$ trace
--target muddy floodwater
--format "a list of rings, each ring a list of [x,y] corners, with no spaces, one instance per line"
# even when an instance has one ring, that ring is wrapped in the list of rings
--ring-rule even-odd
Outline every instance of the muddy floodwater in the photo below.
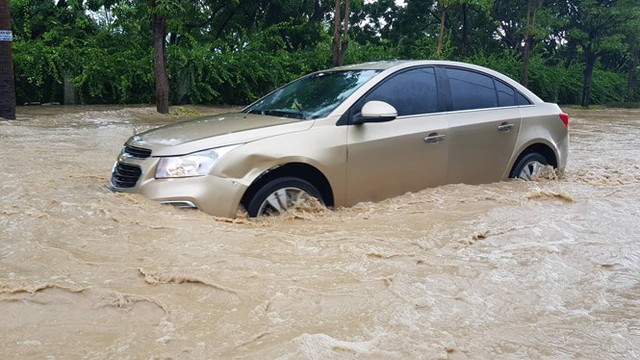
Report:
[[[273,219],[224,221],[194,210],[180,210],[129,194],[113,194],[106,187],[111,167],[124,141],[133,133],[200,113],[221,111],[209,108],[178,109],[178,115],[162,116],[147,107],[19,107],[17,121],[0,121],[0,359],[147,359],[152,358],[207,359],[640,359],[640,110],[570,110],[571,153],[564,178],[531,182],[513,181],[481,185],[447,185],[382,201],[336,210],[301,209]]]

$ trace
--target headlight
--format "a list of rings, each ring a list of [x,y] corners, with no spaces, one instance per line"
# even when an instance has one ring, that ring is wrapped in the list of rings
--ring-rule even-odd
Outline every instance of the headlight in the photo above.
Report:
[[[155,177],[158,178],[172,178],[187,177],[202,176],[206,175],[225,154],[241,145],[232,145],[208,150],[177,157],[165,157],[161,158],[158,164]]]

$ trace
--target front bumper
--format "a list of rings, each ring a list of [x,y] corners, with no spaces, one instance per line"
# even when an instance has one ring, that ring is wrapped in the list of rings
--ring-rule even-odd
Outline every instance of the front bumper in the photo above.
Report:
[[[193,207],[191,205],[206,213],[216,216],[233,218],[236,216],[241,199],[247,187],[234,179],[224,178],[213,175],[183,178],[157,179],[154,176],[158,158],[148,158],[143,160],[127,159],[120,157],[111,176],[110,188],[115,191],[122,192],[138,193],[148,198],[181,207]],[[114,181],[115,173],[118,164],[123,164],[128,167],[140,167],[141,174],[134,186],[125,188],[116,186],[118,182]]]

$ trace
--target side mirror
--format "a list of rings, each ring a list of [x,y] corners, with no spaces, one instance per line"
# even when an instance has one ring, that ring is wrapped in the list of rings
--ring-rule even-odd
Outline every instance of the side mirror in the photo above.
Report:
[[[372,122],[385,122],[393,120],[397,117],[397,110],[391,105],[387,103],[382,101],[373,100],[366,103],[362,108],[361,112],[361,116],[354,121],[354,125]]]

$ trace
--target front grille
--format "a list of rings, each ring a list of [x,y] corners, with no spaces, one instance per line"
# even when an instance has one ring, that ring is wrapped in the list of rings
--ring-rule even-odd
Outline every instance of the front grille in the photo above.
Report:
[[[130,145],[125,145],[124,152],[125,156],[127,156],[131,158],[140,159],[145,159],[151,156],[151,150],[138,147]]]
[[[131,188],[135,186],[142,173],[141,168],[138,166],[125,164],[123,163],[118,163],[114,168],[112,173],[111,180],[111,185],[116,188]]]

